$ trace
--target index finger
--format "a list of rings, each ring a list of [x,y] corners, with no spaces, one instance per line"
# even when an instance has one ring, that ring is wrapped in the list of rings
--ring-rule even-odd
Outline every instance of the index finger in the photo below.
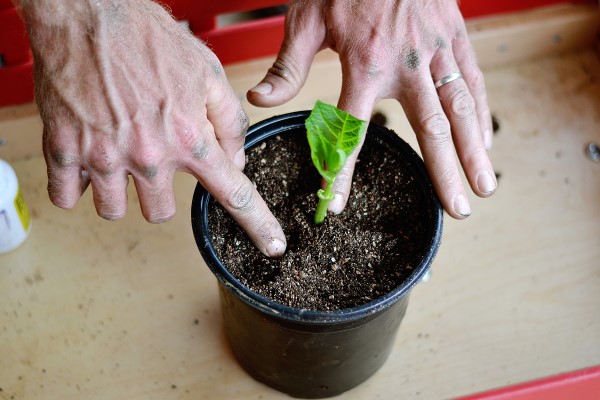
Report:
[[[250,180],[239,170],[234,166],[225,154],[214,137],[207,139],[207,156],[201,160],[196,159],[189,164],[188,168],[208,192],[210,192],[213,196],[243,229],[258,249],[264,254],[270,257],[278,257],[283,255],[287,245],[285,236],[281,226],[268,207]]]

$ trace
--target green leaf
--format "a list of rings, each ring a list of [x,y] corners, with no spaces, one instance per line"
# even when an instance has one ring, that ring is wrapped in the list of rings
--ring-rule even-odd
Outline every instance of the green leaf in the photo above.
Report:
[[[361,141],[366,131],[367,123],[331,105],[318,101],[305,123],[313,162],[321,175],[327,182],[332,182],[345,164],[347,158]]]
[[[314,221],[318,224],[324,220],[328,204],[334,197],[332,189],[335,178],[344,166],[348,157],[355,149],[361,141],[366,131],[368,123],[357,118],[331,105],[318,101],[305,123],[308,141],[311,149],[311,157],[316,168],[327,183],[325,190],[318,190],[319,201]]]

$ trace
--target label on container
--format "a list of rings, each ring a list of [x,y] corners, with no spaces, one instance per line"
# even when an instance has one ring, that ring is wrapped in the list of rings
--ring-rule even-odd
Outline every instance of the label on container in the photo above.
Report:
[[[17,193],[14,202],[15,209],[18,215],[22,225],[24,232],[28,230],[30,223],[30,214],[19,187],[17,190]]]

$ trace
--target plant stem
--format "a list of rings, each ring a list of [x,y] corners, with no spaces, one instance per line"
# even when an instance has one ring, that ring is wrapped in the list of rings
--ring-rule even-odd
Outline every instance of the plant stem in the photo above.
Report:
[[[331,182],[327,182],[325,189],[326,190],[320,189],[317,193],[319,200],[316,211],[315,216],[315,223],[318,224],[322,223],[324,220],[326,215],[329,202],[334,198],[333,189],[333,179]]]

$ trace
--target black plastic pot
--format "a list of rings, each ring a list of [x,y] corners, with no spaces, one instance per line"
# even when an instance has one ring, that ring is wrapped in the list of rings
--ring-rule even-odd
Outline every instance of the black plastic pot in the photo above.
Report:
[[[378,125],[370,124],[368,135],[378,135],[386,144],[397,149],[399,155],[412,170],[416,179],[422,182],[423,197],[428,204],[428,251],[423,255],[421,263],[405,281],[388,294],[362,306],[332,312],[316,311],[293,308],[276,303],[253,292],[243,285],[224,267],[213,246],[207,220],[212,198],[199,183],[196,189],[192,206],[192,227],[197,244],[203,258],[218,280],[225,333],[238,361],[252,377],[276,389],[296,397],[307,398],[319,398],[335,396],[356,386],[367,379],[383,365],[391,350],[401,321],[405,313],[411,288],[420,281],[432,262],[440,243],[443,221],[442,209],[421,159],[408,144],[391,131]],[[305,135],[304,123],[310,112],[306,111],[277,116],[252,126],[248,131],[245,148],[248,150],[275,135],[300,134]]]

